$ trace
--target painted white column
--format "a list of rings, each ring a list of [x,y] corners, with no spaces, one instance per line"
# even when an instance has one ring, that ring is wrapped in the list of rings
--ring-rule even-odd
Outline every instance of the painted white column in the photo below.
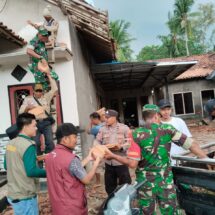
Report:
[[[153,104],[153,96],[151,94],[148,98],[149,102],[149,104]]]

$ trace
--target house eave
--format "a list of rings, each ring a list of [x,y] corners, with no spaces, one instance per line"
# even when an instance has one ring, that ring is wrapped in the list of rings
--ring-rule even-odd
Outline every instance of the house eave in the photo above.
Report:
[[[29,61],[29,57],[26,52],[27,51],[18,51],[20,52],[15,52],[3,54],[0,55],[0,65],[6,65],[22,63],[28,63]],[[70,61],[71,60],[73,55],[71,51],[67,48],[66,47],[64,48],[60,47],[56,47],[55,46],[54,51],[55,60],[59,60],[62,59],[68,61]],[[49,52],[51,51],[53,50],[49,50]]]

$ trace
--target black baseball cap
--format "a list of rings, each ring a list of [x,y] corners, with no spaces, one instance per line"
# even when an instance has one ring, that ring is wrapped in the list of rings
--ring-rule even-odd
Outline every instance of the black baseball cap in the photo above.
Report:
[[[64,137],[67,136],[72,135],[72,134],[76,135],[80,132],[78,128],[71,123],[64,123],[59,126],[58,127],[56,133],[56,139],[59,140]]]
[[[171,103],[168,101],[170,100],[162,99],[160,100],[159,100],[157,105],[160,109],[168,107],[172,107]]]
[[[106,111],[105,114],[106,117],[118,117],[118,112],[114,110],[110,109]]]

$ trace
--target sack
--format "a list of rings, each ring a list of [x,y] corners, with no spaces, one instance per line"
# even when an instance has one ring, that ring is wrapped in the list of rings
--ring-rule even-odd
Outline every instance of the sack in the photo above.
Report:
[[[6,133],[10,139],[11,140],[15,138],[16,138],[19,133],[18,129],[16,124],[13,125],[6,129]]]

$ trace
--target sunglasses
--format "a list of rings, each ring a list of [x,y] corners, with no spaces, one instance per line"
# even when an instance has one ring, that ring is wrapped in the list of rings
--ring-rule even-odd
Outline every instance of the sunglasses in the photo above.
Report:
[[[44,91],[40,89],[34,91],[36,92],[40,92],[40,93]]]

